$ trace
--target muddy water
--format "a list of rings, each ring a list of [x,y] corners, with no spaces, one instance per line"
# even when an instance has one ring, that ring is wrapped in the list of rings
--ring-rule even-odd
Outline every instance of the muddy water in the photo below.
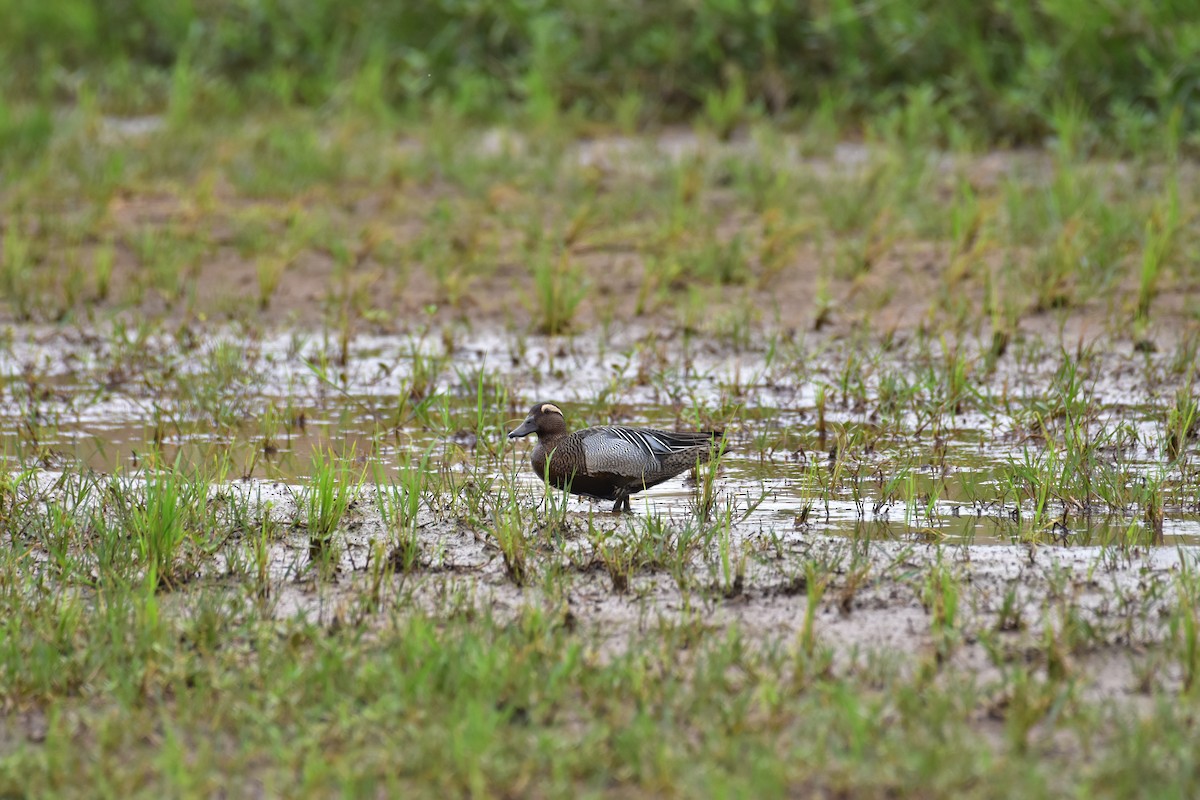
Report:
[[[130,344],[112,336],[47,333],[14,343],[0,357],[0,452],[11,467],[62,469],[82,464],[100,472],[135,473],[152,458],[190,465],[225,463],[225,478],[300,485],[308,477],[316,451],[350,455],[362,464],[368,480],[388,481],[408,459],[427,453],[434,468],[489,474],[499,483],[514,481],[534,501],[542,495],[541,483],[525,466],[530,440],[510,444],[503,436],[535,399],[565,402],[572,420],[676,428],[708,424],[715,415],[729,420],[729,448],[718,476],[718,510],[728,512],[742,530],[787,537],[829,534],[861,538],[993,544],[1039,539],[1062,545],[1092,545],[1113,542],[1200,543],[1200,500],[1193,491],[1165,507],[1161,538],[1147,530],[1138,508],[1079,510],[1051,502],[1042,517],[1004,481],[1013,463],[1043,463],[1051,446],[1027,431],[1029,412],[1056,390],[1060,364],[1049,356],[1015,358],[971,382],[971,391],[989,398],[986,412],[950,409],[931,422],[924,410],[940,402],[935,389],[881,421],[882,376],[911,375],[917,381],[929,361],[904,350],[865,356],[847,343],[818,342],[782,350],[741,349],[628,330],[601,343],[519,338],[497,333],[458,333],[451,346],[440,336],[358,337],[344,353],[335,342],[292,334],[246,343],[227,333],[190,346],[163,339]],[[1146,357],[1114,348],[1093,367],[1087,385],[1088,430],[1098,437],[1120,426],[1124,437],[1111,451],[1127,482],[1164,475],[1182,485],[1197,481],[1161,454],[1164,388]],[[637,513],[684,516],[694,512],[695,483],[685,476],[640,494],[633,501]],[[847,389],[848,363],[871,361],[860,390]],[[576,499],[572,509],[606,511],[608,506]],[[825,394],[824,421],[817,407]]]

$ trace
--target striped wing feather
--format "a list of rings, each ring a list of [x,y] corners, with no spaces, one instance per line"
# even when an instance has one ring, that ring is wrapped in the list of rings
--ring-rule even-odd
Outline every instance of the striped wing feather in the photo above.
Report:
[[[613,426],[601,429],[613,436],[625,440],[646,453],[663,456],[707,445],[709,441],[714,439],[716,435],[705,432],[671,432],[652,429],[637,429]]]
[[[585,467],[588,473],[608,473],[625,476],[629,480],[649,485],[673,476],[684,470],[705,454],[709,443],[715,437],[707,433],[679,433],[647,429],[636,429],[620,427],[601,427],[588,430],[588,435],[584,440]]]

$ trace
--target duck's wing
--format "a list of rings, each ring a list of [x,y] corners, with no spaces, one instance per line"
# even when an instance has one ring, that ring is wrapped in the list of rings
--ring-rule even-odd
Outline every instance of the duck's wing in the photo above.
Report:
[[[606,429],[616,436],[621,438],[638,448],[643,452],[660,458],[704,446],[720,438],[721,434],[712,432],[672,432],[653,429],[630,428],[613,426]]]
[[[629,429],[606,427],[596,427],[579,432],[583,449],[585,471],[592,475],[606,475],[634,479],[657,468],[658,460],[654,450],[637,436],[629,435]]]
[[[665,465],[686,454],[693,454],[705,448],[720,435],[707,432],[691,432],[679,433],[648,429],[607,426],[580,431],[586,471],[591,474],[602,473],[640,479],[662,472]]]

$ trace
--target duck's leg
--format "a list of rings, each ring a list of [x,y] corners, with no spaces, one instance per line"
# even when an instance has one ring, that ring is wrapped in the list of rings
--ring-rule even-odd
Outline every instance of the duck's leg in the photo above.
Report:
[[[627,512],[631,512],[631,508],[628,493],[617,497],[616,501],[612,509],[612,513],[621,513],[622,509]]]

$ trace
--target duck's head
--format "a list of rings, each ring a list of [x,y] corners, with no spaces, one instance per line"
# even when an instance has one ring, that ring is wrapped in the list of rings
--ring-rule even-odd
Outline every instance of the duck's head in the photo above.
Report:
[[[562,410],[556,405],[548,402],[535,404],[521,425],[508,434],[509,439],[524,437],[536,432],[540,437],[562,433],[566,431],[565,419]]]

